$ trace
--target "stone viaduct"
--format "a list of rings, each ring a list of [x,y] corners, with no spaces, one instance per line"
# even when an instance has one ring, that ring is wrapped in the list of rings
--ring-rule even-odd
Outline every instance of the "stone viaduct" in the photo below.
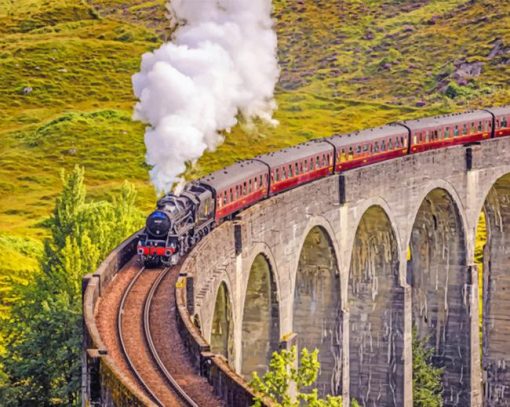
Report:
[[[222,353],[237,372],[245,375],[254,370],[263,371],[273,350],[282,342],[297,343],[298,347],[319,348],[321,365],[319,388],[322,393],[343,394],[345,399],[354,398],[363,406],[412,406],[412,344],[413,330],[434,349],[433,361],[442,368],[445,406],[508,406],[510,400],[510,139],[494,139],[470,147],[458,146],[400,158],[326,178],[269,199],[241,213],[236,219],[217,228],[190,254],[182,269],[190,282],[187,309],[214,353]],[[483,259],[483,319],[481,335],[479,325],[479,271],[475,263],[476,230],[481,213],[486,215],[487,237]]]

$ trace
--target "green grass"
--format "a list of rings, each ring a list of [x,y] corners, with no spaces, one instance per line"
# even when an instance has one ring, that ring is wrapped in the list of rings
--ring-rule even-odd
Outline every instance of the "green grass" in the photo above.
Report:
[[[20,250],[20,243],[36,247],[47,234],[42,226],[60,189],[60,171],[80,164],[86,168],[87,184],[91,198],[102,198],[119,188],[125,178],[135,183],[139,191],[139,206],[147,212],[154,205],[155,195],[148,179],[148,169],[144,162],[143,125],[131,121],[134,100],[130,76],[138,71],[141,55],[159,46],[170,34],[163,0],[0,0],[0,249],[4,254],[0,277],[35,268],[35,251]],[[281,125],[275,128],[260,124],[255,131],[239,126],[226,136],[226,142],[215,153],[207,153],[186,176],[196,177],[241,159],[311,139],[404,119],[510,102],[510,66],[508,53],[489,58],[495,40],[500,39],[506,48],[510,48],[510,4],[493,0],[475,2],[456,0],[441,1],[373,0],[274,0],[274,14],[279,41],[279,55],[282,71],[276,97],[280,108],[275,114]],[[446,89],[454,80],[455,66],[462,62],[483,62],[482,74],[457,90],[457,98],[447,97]]]

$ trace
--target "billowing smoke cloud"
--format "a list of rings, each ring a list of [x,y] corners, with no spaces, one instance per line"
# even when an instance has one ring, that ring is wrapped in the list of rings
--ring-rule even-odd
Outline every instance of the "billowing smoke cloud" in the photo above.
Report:
[[[168,192],[175,183],[179,182],[188,162],[194,163],[206,150],[214,150],[223,140],[221,131],[227,131],[237,124],[239,113],[248,121],[257,118],[273,123],[272,114],[276,107],[273,94],[279,71],[276,55],[277,41],[271,17],[271,0],[172,0],[168,8],[179,23],[171,42],[142,57],[141,72],[133,76],[134,93],[139,100],[135,107],[134,118],[150,124],[146,131],[147,163],[152,166],[151,178],[158,192]]]

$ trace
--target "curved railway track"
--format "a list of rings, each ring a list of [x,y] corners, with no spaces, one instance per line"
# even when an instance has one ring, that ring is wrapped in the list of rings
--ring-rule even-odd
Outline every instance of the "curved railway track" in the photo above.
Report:
[[[169,372],[161,359],[154,342],[150,324],[150,312],[155,293],[166,275],[170,272],[170,268],[149,271],[142,267],[130,282],[122,296],[117,316],[117,330],[122,352],[131,371],[143,389],[158,406],[174,406],[199,407],[183,389]],[[128,305],[130,305],[129,319],[123,317]],[[146,352],[139,347],[141,341],[144,345]]]

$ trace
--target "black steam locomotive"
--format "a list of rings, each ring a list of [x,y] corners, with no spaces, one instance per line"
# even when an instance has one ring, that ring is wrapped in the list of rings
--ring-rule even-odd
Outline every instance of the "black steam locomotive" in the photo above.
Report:
[[[200,184],[192,184],[179,196],[169,194],[160,199],[157,204],[157,210],[148,216],[144,233],[140,236],[138,244],[138,253],[146,266],[173,265],[177,263],[180,257],[185,253],[211,230],[214,219],[214,211],[213,192]]]
[[[311,181],[336,173],[409,154],[416,154],[432,149],[445,148],[453,145],[478,143],[490,138],[510,136],[510,106],[403,122],[359,132],[320,139],[240,162],[188,184],[180,196],[169,194],[159,200],[157,210],[147,217],[146,227],[138,242],[138,253],[146,266],[173,265],[213,228],[242,210],[264,199]]]

